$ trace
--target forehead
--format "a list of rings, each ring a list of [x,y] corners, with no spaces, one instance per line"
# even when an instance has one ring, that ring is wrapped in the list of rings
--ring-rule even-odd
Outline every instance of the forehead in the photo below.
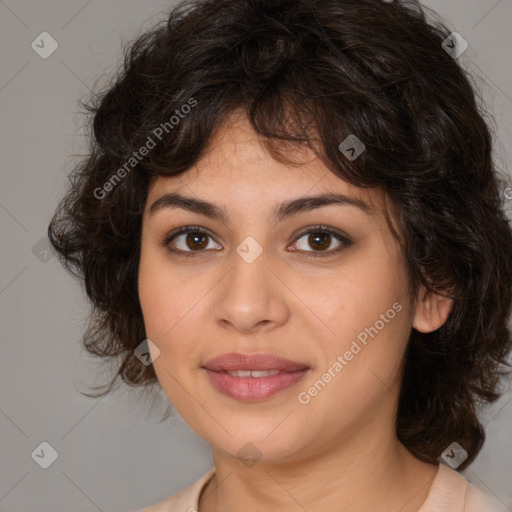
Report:
[[[337,192],[359,199],[370,205],[378,211],[383,211],[390,206],[386,196],[383,191],[377,188],[362,188],[349,183],[333,173],[308,147],[303,145],[290,147],[287,151],[287,158],[291,158],[294,164],[280,162],[271,156],[263,143],[262,139],[253,129],[249,121],[243,113],[235,112],[217,127],[203,155],[192,167],[176,176],[159,176],[152,182],[149,192],[148,203],[165,193],[183,188],[202,197],[218,197],[220,202],[229,204],[236,198],[243,198],[247,201],[259,200],[261,205],[264,198],[272,203],[301,196]]]

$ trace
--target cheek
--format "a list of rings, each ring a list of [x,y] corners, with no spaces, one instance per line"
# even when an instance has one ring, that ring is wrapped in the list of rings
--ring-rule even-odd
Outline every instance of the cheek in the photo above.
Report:
[[[138,286],[140,303],[144,320],[146,335],[159,349],[159,354],[154,363],[154,368],[165,391],[175,394],[174,387],[175,382],[170,376],[171,374],[182,381],[186,377],[188,372],[196,370],[201,359],[201,346],[206,340],[204,329],[205,322],[202,298],[208,293],[208,283],[200,273],[196,273],[195,277],[171,267],[164,254],[151,248],[141,251]]]
[[[385,260],[370,260],[366,259],[349,266],[346,270],[342,270],[334,277],[325,280],[321,286],[303,282],[303,290],[297,294],[305,295],[312,311],[317,312],[325,327],[326,339],[333,349],[339,350],[343,345],[377,324],[377,330],[394,338],[408,328],[409,319],[407,314],[408,294],[406,289],[403,269]]]
[[[170,272],[170,268],[164,257],[150,247],[141,251],[138,278],[138,286],[139,298],[147,334],[149,338],[153,337],[158,346],[169,337],[186,315],[193,305],[198,299],[194,296],[198,293],[192,293],[193,287],[187,285],[187,281],[181,273]]]
[[[345,432],[374,420],[375,412],[380,409],[391,411],[391,405],[399,394],[400,374],[400,366],[407,340],[408,327],[405,308],[397,312],[391,308],[392,313],[385,317],[389,322],[374,320],[361,323],[360,319],[347,318],[347,331],[353,332],[354,336],[345,336],[340,324],[338,341],[324,348],[325,363],[317,368],[314,376],[301,386],[301,395],[297,397],[301,408],[302,417],[307,418],[308,428],[316,428],[335,433]],[[374,314],[367,317],[372,319]]]
[[[166,292],[164,280],[159,278],[160,274],[155,266],[150,264],[147,258],[141,258],[138,287],[139,289],[139,298],[144,320],[145,327],[147,336],[155,341],[162,338],[168,327],[171,317],[176,310],[176,305],[172,294]]]
[[[347,420],[354,418],[375,406],[395,386],[411,326],[411,318],[405,268],[396,256],[381,249],[366,252],[367,258],[355,259],[333,279],[329,280],[327,288],[319,288],[310,296],[314,309],[321,312],[320,316],[329,329],[320,341],[319,348],[322,353],[321,362],[314,377],[307,384],[315,395],[313,409],[328,411],[330,402],[343,403],[346,409],[338,412],[333,411],[333,416],[348,414]]]
[[[186,297],[187,289],[176,275],[170,275],[158,257],[149,250],[141,253],[138,282],[139,298],[144,320],[146,336],[158,349],[157,358],[152,354],[153,365],[159,382],[170,401],[179,405],[183,391],[177,383],[182,381],[181,373],[192,359],[189,347],[191,335],[187,336],[183,329],[188,319],[187,312],[191,308]],[[194,315],[192,310],[188,315]]]

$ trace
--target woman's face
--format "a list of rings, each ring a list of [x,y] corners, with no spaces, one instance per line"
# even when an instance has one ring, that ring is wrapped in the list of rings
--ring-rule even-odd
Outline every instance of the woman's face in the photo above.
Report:
[[[174,177],[160,177],[151,187],[143,219],[139,291],[145,326],[159,382],[176,410],[193,429],[213,447],[235,457],[285,461],[316,454],[354,436],[391,429],[399,390],[400,364],[416,311],[408,293],[407,271],[399,247],[385,221],[381,194],[374,190],[356,188],[332,174],[319,160],[304,152],[305,165],[293,167],[277,162],[264,151],[248,122],[240,117],[235,125],[224,125],[210,146],[210,151],[189,171]],[[294,368],[266,357],[243,365],[244,358],[230,358],[216,366],[208,361],[222,355],[236,353],[245,356],[266,354],[295,362]],[[280,370],[277,375],[227,374],[225,369],[252,369]],[[308,199],[328,194],[341,196],[339,202],[327,204]],[[196,225],[196,233],[172,235],[179,228]],[[167,193],[184,197],[179,207]],[[212,206],[200,209],[193,201],[209,202]],[[223,221],[213,214],[222,212]]]

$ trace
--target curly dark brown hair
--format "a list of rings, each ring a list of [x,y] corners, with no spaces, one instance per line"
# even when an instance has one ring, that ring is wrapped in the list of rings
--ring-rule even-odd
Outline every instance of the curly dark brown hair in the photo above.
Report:
[[[165,22],[145,32],[125,49],[125,58],[113,80],[84,105],[92,119],[89,154],[71,171],[71,185],[49,225],[48,236],[65,267],[82,282],[93,307],[83,341],[88,352],[116,363],[115,375],[97,396],[108,394],[119,377],[128,384],[146,389],[158,381],[152,365],[143,366],[133,351],[146,338],[137,285],[142,215],[150,185],[158,176],[184,173],[202,156],[217,127],[234,111],[242,109],[274,158],[288,164],[296,146],[307,145],[335,175],[359,187],[381,187],[398,211],[399,239],[409,269],[411,294],[416,295],[420,285],[454,299],[452,310],[444,326],[427,334],[412,330],[404,360],[404,371],[396,421],[397,438],[419,459],[434,464],[450,442],[457,441],[470,454],[460,469],[472,463],[486,438],[478,415],[480,406],[497,400],[512,341],[507,322],[511,307],[512,260],[512,232],[500,192],[505,182],[492,158],[491,127],[472,77],[446,48],[454,46],[449,30],[438,16],[415,1],[349,0],[207,0],[185,2],[174,8]],[[365,144],[366,150],[355,160],[347,159],[338,146],[352,133]]]

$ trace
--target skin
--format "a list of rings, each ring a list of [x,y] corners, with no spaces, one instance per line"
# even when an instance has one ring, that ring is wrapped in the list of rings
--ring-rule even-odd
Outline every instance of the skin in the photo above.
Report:
[[[206,154],[192,168],[178,176],[158,178],[150,188],[143,219],[139,281],[139,294],[147,335],[161,353],[151,350],[158,379],[169,400],[191,428],[211,445],[216,474],[201,495],[198,512],[219,510],[270,511],[417,511],[426,498],[438,467],[416,459],[396,438],[394,425],[400,382],[401,363],[411,327],[425,333],[436,329],[446,321],[452,302],[420,288],[417,298],[409,296],[405,260],[385,221],[386,198],[379,190],[358,188],[337,177],[307,149],[293,153],[300,166],[284,165],[267,154],[245,117],[238,113],[221,125]],[[227,397],[212,387],[202,365],[213,357],[229,352],[270,353],[306,364],[311,370],[299,383],[264,400],[246,403]],[[307,390],[346,352],[357,335],[374,324],[397,302],[403,307],[325,387],[306,404],[299,403],[298,394]],[[373,209],[368,212],[351,205],[330,205],[297,214],[276,223],[270,213],[277,204],[303,196],[337,192],[362,200]],[[169,191],[209,201],[226,210],[230,217],[224,222],[179,208],[166,208],[150,213],[152,203]],[[333,235],[322,250],[298,230],[321,224],[341,231],[353,242],[330,256],[316,258],[313,253],[332,251],[343,244]],[[169,243],[173,248],[195,253],[190,259],[170,252],[161,242],[177,228],[198,225],[212,236],[198,240],[182,234]],[[250,264],[235,251],[248,235],[254,238],[264,251]],[[245,463],[237,453],[249,442],[257,448],[259,458],[253,466]]]

